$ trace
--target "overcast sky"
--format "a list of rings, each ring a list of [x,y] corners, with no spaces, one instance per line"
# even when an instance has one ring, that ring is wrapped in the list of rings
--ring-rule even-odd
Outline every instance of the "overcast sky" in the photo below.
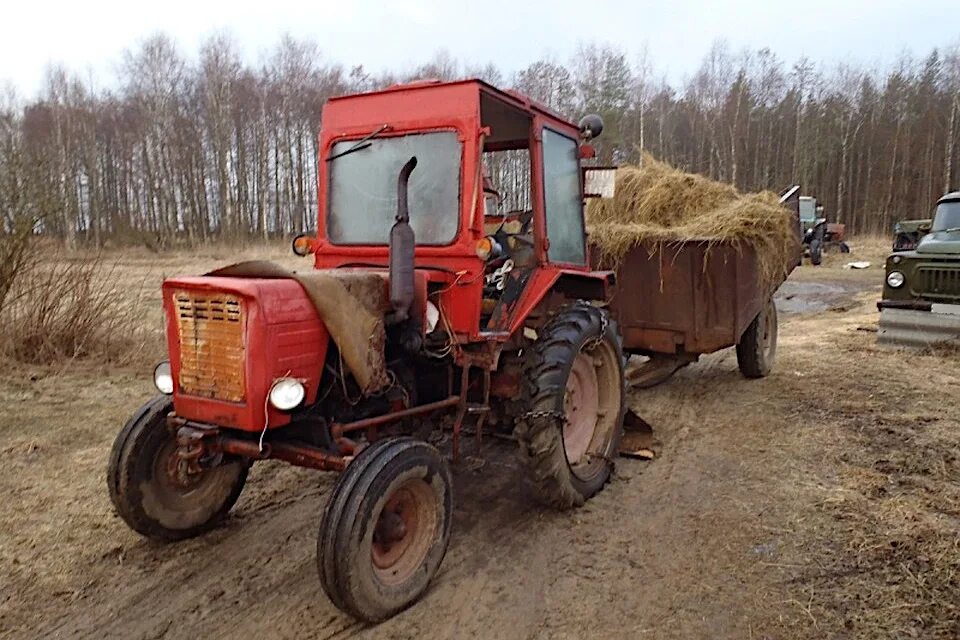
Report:
[[[733,49],[769,47],[789,63],[804,55],[826,64],[851,59],[868,64],[887,64],[908,48],[921,56],[935,46],[942,47],[960,42],[959,0],[837,0],[712,2],[708,0],[613,1],[607,0],[469,0],[464,2],[348,0],[333,2],[322,0],[161,0],[149,3],[124,0],[6,0],[0,14],[0,83],[11,82],[21,95],[31,95],[39,89],[46,66],[53,61],[92,76],[98,85],[110,84],[122,52],[158,30],[171,34],[186,55],[194,55],[204,37],[217,30],[231,31],[253,63],[285,33],[316,40],[327,57],[348,66],[362,64],[370,70],[411,69],[442,48],[463,62],[493,63],[510,73],[547,54],[565,63],[579,42],[597,41],[623,47],[633,58],[646,42],[656,69],[677,81],[694,71],[713,40],[724,37]]]

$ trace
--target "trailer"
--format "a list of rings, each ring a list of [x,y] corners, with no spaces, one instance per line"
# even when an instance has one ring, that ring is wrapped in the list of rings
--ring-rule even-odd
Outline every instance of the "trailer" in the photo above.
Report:
[[[670,242],[644,242],[632,248],[616,268],[617,283],[610,301],[610,307],[620,326],[625,354],[645,356],[647,361],[628,373],[628,381],[633,387],[644,388],[664,382],[678,370],[703,355],[736,346],[739,369],[748,378],[762,377],[768,374],[775,358],[777,337],[777,315],[773,295],[792,270],[801,262],[800,245],[780,279],[769,283],[761,282],[756,251],[752,245],[702,239],[689,239]],[[795,187],[781,195],[781,202],[796,213],[799,189]],[[591,255],[598,256],[602,253],[595,249]]]

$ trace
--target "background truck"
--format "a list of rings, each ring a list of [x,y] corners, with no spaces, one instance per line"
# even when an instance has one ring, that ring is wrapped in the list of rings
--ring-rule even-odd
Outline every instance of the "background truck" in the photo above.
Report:
[[[914,220],[904,220],[896,223],[894,229],[894,238],[892,250],[895,252],[902,251],[909,251],[915,249],[918,245],[921,238],[931,231],[932,219],[916,219]]]
[[[960,192],[952,192],[945,195],[937,202],[929,233],[920,237],[914,249],[894,252],[886,259],[886,270],[882,299],[878,304],[880,315],[878,343],[891,345],[921,347],[957,339],[960,335]]]
[[[337,608],[365,621],[383,620],[411,604],[423,593],[444,558],[451,532],[453,496],[448,462],[430,442],[446,440],[456,462],[465,425],[472,429],[478,445],[488,424],[512,430],[538,495],[557,508],[577,507],[602,489],[609,479],[622,434],[626,405],[624,352],[694,354],[736,344],[743,371],[751,377],[767,375],[775,353],[776,323],[770,287],[758,287],[749,250],[735,256],[721,247],[708,261],[697,241],[683,248],[684,263],[667,274],[680,296],[665,310],[650,286],[652,265],[637,262],[642,274],[592,268],[584,225],[584,183],[608,170],[581,167],[603,125],[598,117],[587,117],[578,125],[521,95],[473,80],[445,83],[426,81],[330,100],[324,107],[320,140],[318,233],[294,240],[294,252],[313,257],[314,268],[293,274],[268,263],[240,263],[203,276],[170,278],[162,284],[169,357],[153,373],[159,394],[144,405],[120,431],[108,462],[108,490],[118,513],[131,528],[152,539],[173,541],[197,535],[216,525],[237,501],[252,463],[269,458],[341,474],[323,511],[317,538],[317,569],[323,589]],[[505,157],[528,172],[520,194],[507,194],[519,211],[499,212],[501,197],[484,179],[485,169]]]

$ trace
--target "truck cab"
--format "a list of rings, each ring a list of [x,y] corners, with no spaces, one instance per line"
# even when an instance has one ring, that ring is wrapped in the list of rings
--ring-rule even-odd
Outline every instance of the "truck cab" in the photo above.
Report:
[[[887,258],[882,300],[877,304],[881,314],[879,341],[912,346],[921,346],[953,339],[960,335],[960,191],[946,194],[938,200],[928,232],[920,238],[914,249],[894,252]]]

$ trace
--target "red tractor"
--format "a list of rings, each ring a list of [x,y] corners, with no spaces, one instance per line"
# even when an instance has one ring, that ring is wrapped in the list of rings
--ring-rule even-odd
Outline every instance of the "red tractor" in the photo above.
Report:
[[[513,431],[540,496],[556,508],[576,507],[602,489],[609,478],[622,432],[625,409],[624,352],[617,324],[604,305],[611,298],[614,273],[590,267],[584,224],[584,178],[580,161],[593,155],[588,140],[599,134],[603,124],[593,115],[578,126],[525,97],[474,80],[448,83],[423,82],[329,100],[324,109],[319,144],[319,209],[317,238],[297,237],[293,250],[314,256],[315,269],[293,274],[268,263],[242,263],[204,276],[171,278],[162,285],[169,359],[154,370],[159,394],[142,407],[119,432],[109,460],[108,486],[116,511],[131,528],[152,539],[170,541],[196,536],[218,524],[239,497],[252,462],[270,458],[341,473],[324,511],[318,537],[317,565],[322,586],[336,607],[367,622],[385,619],[411,604],[423,593],[444,557],[451,529],[452,491],[448,463],[430,442],[449,432],[452,458],[457,461],[464,424],[480,439],[485,427]],[[486,179],[487,167],[520,167],[512,193],[498,193]]]

